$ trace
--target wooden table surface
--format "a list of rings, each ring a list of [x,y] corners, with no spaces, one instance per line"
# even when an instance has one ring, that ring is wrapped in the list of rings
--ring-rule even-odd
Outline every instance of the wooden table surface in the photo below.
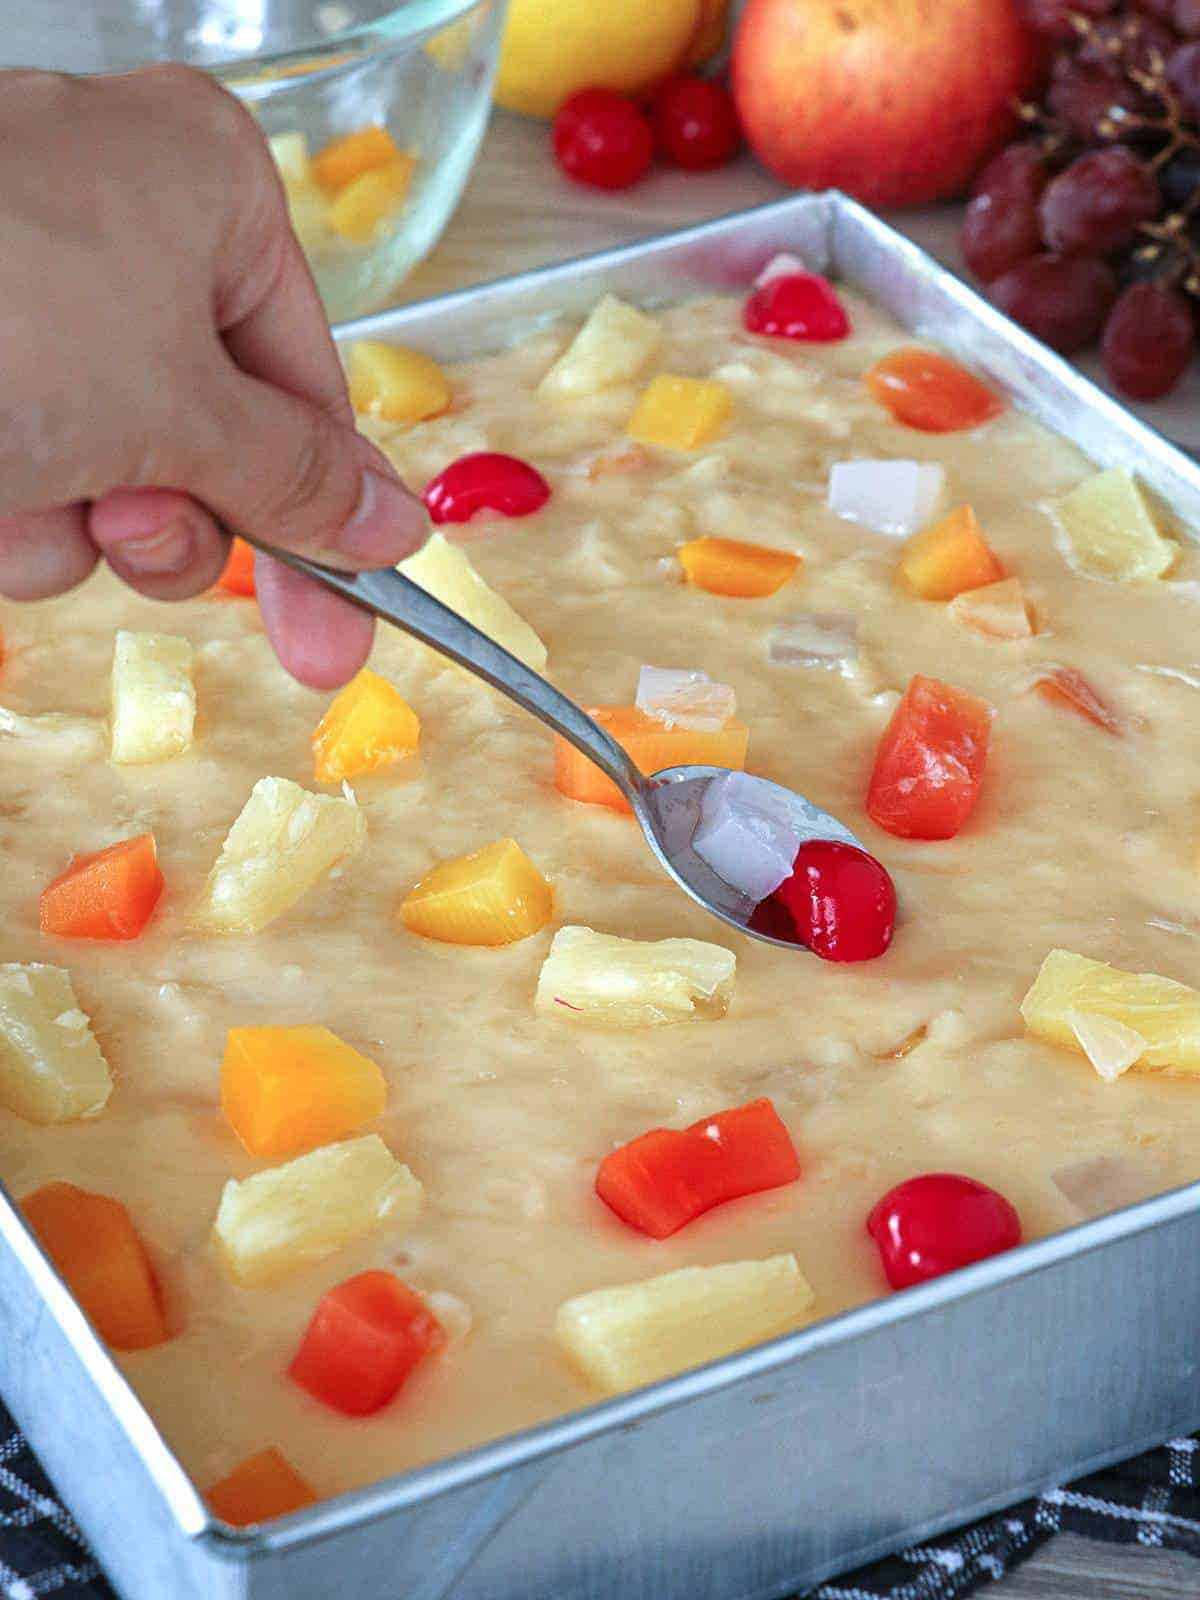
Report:
[[[487,135],[481,157],[462,203],[435,252],[403,285],[396,301],[410,301],[535,266],[551,263],[781,197],[786,192],[749,159],[712,174],[655,173],[631,191],[611,196],[585,190],[564,181],[549,158],[546,125],[497,112]],[[987,1591],[998,1600],[1196,1600],[1200,1592],[1200,1562],[1150,1549],[1109,1547],[1061,1535],[1016,1573]],[[1200,451],[1200,383],[1195,376],[1170,400],[1141,410],[1167,435]],[[892,218],[918,242],[948,264],[956,265],[957,210],[951,209]]]

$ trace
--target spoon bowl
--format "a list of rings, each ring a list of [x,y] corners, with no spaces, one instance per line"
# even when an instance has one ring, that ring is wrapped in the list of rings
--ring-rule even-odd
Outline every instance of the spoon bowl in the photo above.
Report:
[[[796,937],[781,936],[785,922],[762,914],[769,907],[724,880],[696,851],[693,844],[708,786],[730,769],[695,765],[667,768],[649,776],[642,774],[622,747],[592,718],[540,675],[397,570],[385,568],[352,575],[247,537],[247,542],[433,648],[497,688],[588,756],[623,792],[657,859],[680,887],[706,911],[752,938],[793,950],[808,948]],[[844,824],[793,791],[758,777],[748,780],[783,804],[796,848],[812,840],[835,841],[866,849]]]
[[[700,823],[704,796],[711,782],[730,770],[713,766],[689,765],[669,768],[640,779],[630,802],[655,855],[675,881],[703,908],[740,931],[765,942],[792,949],[807,948],[794,937],[780,937],[770,932],[772,924],[760,915],[756,926],[755,917],[762,903],[724,880],[696,851],[693,842]],[[754,785],[785,802],[796,848],[812,840],[835,840],[865,851],[865,847],[843,823],[788,788],[756,776]]]

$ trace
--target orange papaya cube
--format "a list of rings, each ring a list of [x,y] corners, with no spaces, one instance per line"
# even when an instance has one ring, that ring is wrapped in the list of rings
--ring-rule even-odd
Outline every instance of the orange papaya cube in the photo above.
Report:
[[[692,764],[713,765],[743,771],[750,729],[733,717],[717,732],[671,727],[632,706],[600,706],[587,711],[627,752],[641,773],[648,775],[671,766]],[[565,739],[555,735],[555,783],[560,792],[572,799],[626,812],[631,808],[617,787],[600,769]]]
[[[627,424],[628,435],[641,444],[693,451],[715,439],[732,413],[732,395],[724,385],[714,380],[697,379],[661,373],[645,389]]]
[[[245,1459],[226,1476],[207,1491],[205,1498],[214,1514],[230,1526],[243,1527],[264,1522],[316,1504],[318,1497],[314,1491],[277,1449],[271,1447]]]
[[[63,1181],[48,1184],[25,1197],[20,1204],[29,1225],[71,1291],[105,1343],[117,1350],[141,1350],[164,1342],[169,1338],[160,1287],[145,1247],[124,1205],[111,1197],[90,1192]]]
[[[899,565],[900,577],[918,597],[933,601],[950,601],[963,592],[999,582],[1005,576],[1000,561],[986,541],[972,507],[965,505],[953,510],[935,523],[915,534],[905,545]]]
[[[66,938],[128,941],[138,937],[152,914],[162,892],[164,879],[157,863],[155,840],[151,833],[145,833],[97,852],[72,858],[67,868],[43,890],[40,901],[40,928],[45,935]]]
[[[328,225],[337,233],[355,243],[368,244],[399,208],[410,189],[415,162],[410,156],[401,156],[385,166],[374,168],[353,179],[337,196],[330,206],[327,216]]]
[[[387,766],[414,752],[419,745],[420,719],[390,682],[368,669],[363,669],[333,700],[312,736],[315,781],[331,784]]]
[[[252,596],[256,595],[255,560],[255,550],[244,540],[234,536],[228,561],[218,581],[218,586],[231,593],[243,596]]]
[[[326,190],[336,194],[365,172],[387,166],[403,154],[386,128],[378,125],[368,125],[336,139],[327,145],[311,160],[311,176]]]
[[[950,603],[949,612],[960,623],[990,637],[1013,640],[1031,637],[1036,632],[1021,581],[1016,578],[1009,578],[982,587],[963,592]]]
[[[873,397],[900,423],[921,431],[941,433],[974,428],[1004,412],[1003,400],[965,368],[938,352],[916,346],[894,351],[870,368],[864,378]]]
[[[446,1331],[420,1295],[392,1273],[379,1269],[363,1272],[329,1290],[321,1300],[287,1372],[291,1379],[315,1398],[348,1416],[365,1416],[376,1412],[393,1399],[414,1370],[447,1343]]]
[[[400,917],[406,928],[425,937],[462,945],[500,946],[526,938],[545,926],[553,914],[552,888],[514,839],[506,837],[466,856],[440,863],[411,890],[400,906]]]
[[[795,554],[737,540],[702,536],[679,547],[677,553],[688,583],[692,586],[720,595],[742,598],[761,598],[774,594],[793,577],[801,565],[801,558]]]
[[[1085,677],[1074,668],[1056,667],[1046,671],[1034,685],[1036,692],[1050,703],[1066,707],[1111,734],[1116,736],[1122,732],[1119,719]]]
[[[352,1135],[383,1112],[386,1100],[386,1082],[379,1066],[321,1025],[276,1026],[262,1025],[229,1028],[221,1076],[221,1108],[226,1121],[250,1155],[268,1159],[297,1156]]]

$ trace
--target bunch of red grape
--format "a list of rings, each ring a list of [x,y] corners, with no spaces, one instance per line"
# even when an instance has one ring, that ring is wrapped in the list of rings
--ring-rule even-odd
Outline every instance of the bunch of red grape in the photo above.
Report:
[[[1135,399],[1153,399],[1173,389],[1192,361],[1200,312],[1200,0],[1016,0],[1031,27],[1046,40],[1049,59],[1045,91],[1039,103],[1023,106],[1024,136],[1000,152],[979,176],[964,222],[961,245],[968,265],[1000,308],[1058,351],[1073,354],[1100,339],[1104,365],[1115,387]]]

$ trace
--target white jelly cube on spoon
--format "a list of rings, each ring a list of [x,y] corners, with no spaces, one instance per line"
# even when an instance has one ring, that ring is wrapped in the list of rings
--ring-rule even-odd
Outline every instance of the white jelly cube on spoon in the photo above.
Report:
[[[908,536],[926,524],[937,507],[944,489],[945,475],[941,465],[907,460],[860,460],[835,463],[831,469],[828,493],[828,506],[838,515],[889,535]]]
[[[722,880],[756,902],[765,898],[790,876],[800,841],[788,797],[777,793],[768,783],[742,772],[729,772],[711,780],[703,795],[700,820],[692,839],[692,849]]]
[[[637,709],[661,722],[668,728],[677,727],[700,732],[719,732],[736,712],[736,694],[730,686],[714,682],[703,671],[668,669],[645,665],[640,669],[636,701]]]

